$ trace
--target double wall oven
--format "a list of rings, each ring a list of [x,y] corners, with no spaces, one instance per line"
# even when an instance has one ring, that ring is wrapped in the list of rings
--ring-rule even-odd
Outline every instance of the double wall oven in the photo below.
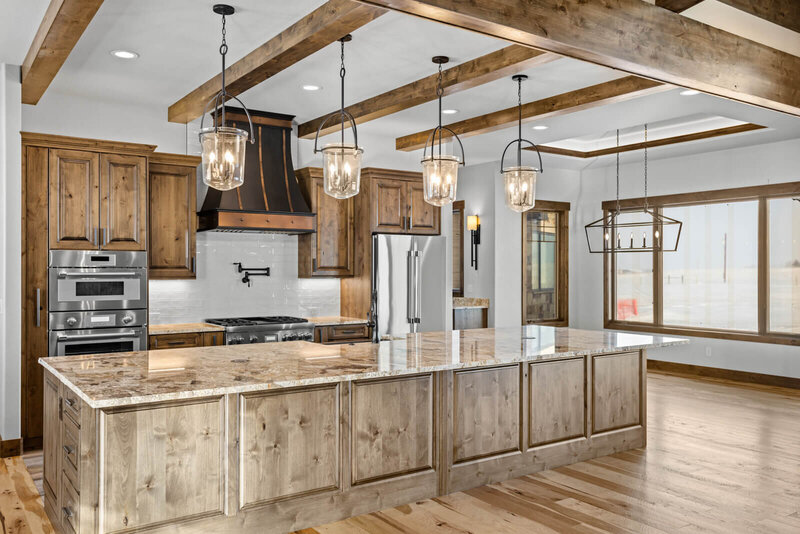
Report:
[[[56,356],[144,350],[147,346],[147,268],[146,253],[138,251],[96,251],[52,250],[49,259],[49,356]]]

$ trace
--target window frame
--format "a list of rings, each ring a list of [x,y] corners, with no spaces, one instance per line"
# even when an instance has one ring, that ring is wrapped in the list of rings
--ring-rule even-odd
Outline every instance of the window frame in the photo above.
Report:
[[[569,322],[569,224],[570,202],[550,201],[536,199],[534,207],[520,214],[522,248],[521,261],[521,317],[523,325],[568,326]],[[532,211],[553,212],[558,215],[556,266],[557,279],[556,286],[557,310],[557,318],[553,319],[527,321],[525,299],[526,283],[525,273],[527,244],[526,235],[526,223],[527,213]]]
[[[648,197],[648,205],[660,213],[663,208],[714,204],[727,202],[758,201],[757,254],[758,331],[751,331],[663,325],[663,251],[653,251],[653,322],[620,321],[614,318],[616,297],[615,253],[603,252],[604,288],[604,318],[604,328],[631,331],[745,341],[800,346],[800,334],[794,334],[769,331],[769,222],[768,199],[787,197],[800,194],[800,182],[784,183],[689,193],[676,194]],[[644,197],[619,200],[620,209],[634,209],[643,207]],[[616,207],[616,199],[601,203],[605,216]]]
[[[466,222],[465,201],[463,200],[453,202],[453,213],[459,211],[461,215],[461,236],[459,266],[461,278],[461,288],[452,287],[452,297],[463,297],[465,289],[465,259],[466,227]],[[457,260],[456,254],[452,254],[453,258],[453,262]]]

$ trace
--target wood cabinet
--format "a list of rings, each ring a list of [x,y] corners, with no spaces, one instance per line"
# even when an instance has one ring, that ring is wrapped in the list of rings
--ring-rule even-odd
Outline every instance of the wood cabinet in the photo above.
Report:
[[[37,359],[48,353],[47,275],[49,249],[83,250],[147,250],[147,178],[148,157],[156,147],[151,145],[69,137],[56,135],[22,132],[22,192],[23,214],[21,224],[23,258],[22,301],[22,349],[21,353],[22,389],[22,434],[27,448],[39,447],[43,434],[43,376]]]
[[[642,380],[642,363],[639,353],[632,352],[628,353],[594,356],[593,361],[592,405],[593,409],[592,426],[593,434],[641,424],[642,402],[644,398]]]
[[[340,298],[340,315],[368,319],[370,308],[371,284],[372,233],[386,233],[416,235],[438,235],[440,231],[441,208],[426,204],[422,194],[422,173],[365,167],[362,171],[361,192],[354,198],[355,216],[354,262],[353,277],[341,279]]]
[[[196,277],[196,173],[200,157],[155,153],[150,157],[149,174],[149,223],[148,272],[150,279],[192,279]]]
[[[585,359],[579,358],[529,364],[529,447],[533,447],[584,436],[586,432],[586,398]]]
[[[321,168],[309,167],[295,171],[303,195],[310,208],[316,215],[316,232],[309,234],[299,234],[298,239],[298,276],[303,278],[318,277],[344,277],[353,275],[354,236],[354,198],[336,199],[324,193],[323,172]]]
[[[149,335],[149,350],[156,350],[182,348],[189,348],[224,345],[224,331],[216,332],[182,332],[176,333],[154,334]]]
[[[51,149],[49,171],[50,249],[146,250],[147,182],[146,177],[147,159],[141,156],[110,154],[68,149]]]
[[[366,342],[371,342],[371,328],[366,324],[329,325],[327,326],[317,326],[315,329],[315,342],[325,344],[336,344]]]

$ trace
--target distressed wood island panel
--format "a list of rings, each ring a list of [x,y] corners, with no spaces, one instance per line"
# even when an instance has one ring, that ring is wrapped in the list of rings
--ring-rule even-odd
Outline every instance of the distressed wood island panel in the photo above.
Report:
[[[251,345],[145,352],[149,370],[135,366],[140,376],[150,375],[148,384],[130,382],[133,371],[117,371],[118,381],[132,392],[159,391],[175,385],[182,375],[216,362],[242,383],[269,364],[286,376],[292,367],[310,366],[317,378],[311,384],[291,379],[286,386],[270,384],[259,389],[199,390],[184,398],[129,397],[121,405],[97,406],[88,389],[75,386],[80,376],[95,384],[104,366],[137,365],[136,354],[65,358],[45,359],[45,510],[56,528],[65,534],[160,533],[216,532],[231,533],[288,532],[645,445],[645,346],[675,344],[680,339],[644,344],[638,335],[617,344],[619,333],[598,333],[606,343],[595,347],[578,331],[537,327],[537,337],[524,329],[524,341],[488,330],[425,335],[398,344],[323,346],[300,342],[286,343],[259,359]],[[485,353],[492,355],[465,368],[452,365]],[[437,369],[425,369],[424,359],[447,362]],[[457,337],[458,354],[443,342]],[[280,351],[296,351],[297,359],[292,360]],[[525,343],[541,343],[541,354]],[[195,350],[198,356],[183,358],[183,352]],[[223,383],[227,375],[219,370],[217,378]],[[564,335],[552,345],[553,334]]]

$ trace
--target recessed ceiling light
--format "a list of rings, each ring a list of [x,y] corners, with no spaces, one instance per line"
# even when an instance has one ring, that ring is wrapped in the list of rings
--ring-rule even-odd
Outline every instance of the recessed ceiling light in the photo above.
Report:
[[[120,50],[114,50],[109,53],[117,58],[122,59],[135,59],[139,57],[139,54],[135,52],[127,50],[123,50],[119,49]]]
[[[548,129],[548,126],[544,125],[536,125],[532,127],[535,130],[544,130]]]
[[[443,109],[442,112],[444,114],[450,115],[458,113],[459,110],[455,109]]]
[[[311,91],[311,92],[320,90],[322,86],[311,84],[306,84],[302,86],[302,89],[306,91]]]
[[[700,92],[696,90],[691,89],[687,89],[680,92],[681,97],[682,96],[693,96],[699,94]]]

